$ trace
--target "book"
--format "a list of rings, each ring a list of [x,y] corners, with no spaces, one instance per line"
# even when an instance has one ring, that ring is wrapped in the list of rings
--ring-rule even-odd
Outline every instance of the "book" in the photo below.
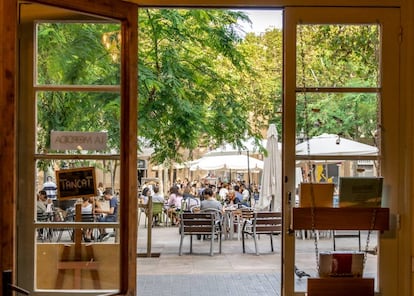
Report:
[[[363,273],[364,252],[354,252],[334,251],[332,252],[321,252],[319,255],[319,261],[320,265],[319,270],[319,275],[321,278],[326,277],[362,277]]]
[[[339,207],[380,207],[381,205],[382,197],[383,177],[341,177],[339,180]]]
[[[333,203],[334,183],[301,183],[299,186],[299,207],[311,207],[313,206],[318,207],[333,207]],[[313,203],[313,198],[314,200],[314,206]]]

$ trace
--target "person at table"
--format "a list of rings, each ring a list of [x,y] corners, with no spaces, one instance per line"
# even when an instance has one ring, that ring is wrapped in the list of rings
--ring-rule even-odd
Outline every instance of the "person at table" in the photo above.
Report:
[[[242,203],[243,199],[243,196],[241,192],[240,187],[239,185],[235,185],[234,188],[235,196],[235,200],[234,204],[237,204]]]
[[[111,190],[106,190],[104,193],[104,199],[109,202],[109,210],[106,210],[102,208],[95,208],[95,213],[99,213],[104,215],[99,217],[98,221],[101,222],[115,222],[117,221],[118,211],[118,201],[116,197],[112,195]],[[105,229],[101,229],[101,233],[99,237],[100,241],[104,240],[109,237],[110,233],[107,233]]]
[[[37,203],[36,201],[37,208],[37,212],[38,216],[46,215],[47,213],[47,208],[48,200],[46,191],[42,190],[37,194]]]
[[[200,210],[204,210],[208,212],[209,212],[209,210],[214,211],[216,210],[220,212],[216,213],[215,212],[216,221],[216,225],[217,225],[221,228],[223,213],[224,215],[225,211],[222,205],[215,197],[213,190],[210,188],[206,188],[204,191],[204,199],[201,201]],[[198,234],[197,239],[201,239],[201,238],[200,234],[199,236]]]
[[[81,210],[81,214],[84,215],[92,215],[94,212],[94,201],[93,196],[91,197],[82,197]],[[83,230],[83,238],[85,242],[91,242],[92,238],[92,234],[93,230],[90,228],[88,228]],[[86,222],[91,222],[89,221],[88,221]]]
[[[177,225],[179,224],[178,212],[180,211],[181,206],[182,196],[177,186],[172,186],[169,191],[170,194],[166,205],[167,216],[171,218],[172,224]]]
[[[143,204],[147,204],[150,196],[151,195],[151,191],[149,187],[145,187],[142,192],[141,197],[140,195],[141,203]]]
[[[164,208],[165,201],[164,197],[160,191],[158,184],[153,187],[153,194],[151,198],[153,204],[156,203],[161,203]],[[159,215],[155,215],[154,218],[154,223],[155,225],[159,225],[160,221],[158,221],[159,217]]]
[[[154,186],[153,189],[154,193],[152,197],[152,202],[155,203],[165,203],[165,201],[164,197],[162,193],[160,193],[160,189],[158,185]]]
[[[186,207],[182,210],[189,211],[193,210],[192,209],[197,207],[198,209],[200,206],[200,202],[198,198],[191,193],[192,191],[191,187],[189,186],[188,186],[184,188],[183,195],[183,200],[185,200],[186,204],[185,202]]]
[[[200,208],[201,210],[210,209],[216,209],[222,211],[223,211],[223,209],[222,205],[214,196],[213,190],[210,188],[206,188],[204,191],[204,200],[201,201],[201,205]]]
[[[226,183],[222,183],[222,187],[220,189],[218,194],[219,196],[221,201],[225,201],[227,198],[228,192],[229,194],[229,188],[228,190],[229,185]]]
[[[249,206],[250,202],[250,192],[245,184],[244,183],[240,185],[240,191],[242,195],[242,203],[248,206]]]
[[[236,191],[234,189],[230,189],[226,199],[225,202],[226,205],[238,205],[236,204],[240,203],[240,201],[236,196]]]

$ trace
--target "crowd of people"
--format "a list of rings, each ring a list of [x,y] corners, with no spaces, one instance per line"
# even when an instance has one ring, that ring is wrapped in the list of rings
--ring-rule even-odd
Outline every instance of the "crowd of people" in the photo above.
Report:
[[[82,197],[77,200],[66,200],[71,203],[66,205],[68,207],[61,207],[64,201],[58,201],[56,195],[57,187],[51,176],[47,176],[47,181],[43,184],[43,188],[37,193],[37,199],[36,203],[37,213],[37,217],[47,217],[48,220],[58,222],[66,221],[69,215],[75,216],[75,207],[77,203],[81,204],[81,215],[89,215],[93,217],[93,221],[85,221],[88,222],[116,222],[118,219],[118,209],[119,197],[113,194],[111,189],[104,189],[102,183],[100,182],[97,189],[98,195],[96,196],[88,196]],[[83,229],[83,238],[85,242],[89,242],[95,239],[91,229]],[[101,241],[107,239],[110,235],[105,228],[99,228],[100,233],[97,239]],[[107,205],[103,206],[106,201]]]
[[[221,210],[228,206],[242,206],[251,207],[259,198],[259,189],[256,184],[251,190],[245,181],[221,182],[217,184],[211,184],[208,182],[191,182],[187,178],[182,181],[179,179],[171,186],[164,197],[160,191],[160,185],[156,183],[143,183],[139,197],[142,204],[147,204],[150,197],[153,203],[160,202],[164,204],[164,210],[168,216],[172,219],[172,224],[179,225],[179,217],[178,213],[183,210],[188,211],[194,208],[204,209],[205,208],[213,208]]]

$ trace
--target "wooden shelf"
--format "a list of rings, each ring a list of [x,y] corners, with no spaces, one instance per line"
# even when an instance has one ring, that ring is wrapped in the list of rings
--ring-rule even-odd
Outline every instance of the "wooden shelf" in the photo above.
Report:
[[[385,208],[349,207],[344,208],[314,207],[314,229],[321,230],[377,230],[382,231],[389,230],[389,209]],[[293,209],[292,230],[313,230],[312,219],[312,207],[298,207]],[[372,228],[373,220],[373,215],[375,215],[375,223]]]
[[[309,278],[307,282],[308,287],[307,296],[318,296],[322,295],[327,296],[347,296],[351,295],[356,296],[374,296],[374,278],[341,278]]]

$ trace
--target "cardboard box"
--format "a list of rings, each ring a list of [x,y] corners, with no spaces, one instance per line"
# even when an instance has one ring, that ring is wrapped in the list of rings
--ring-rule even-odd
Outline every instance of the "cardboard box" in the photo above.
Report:
[[[301,183],[299,186],[299,207],[312,207],[312,199],[314,198],[315,207],[333,207],[333,203],[334,183]]]
[[[326,277],[362,277],[363,273],[364,252],[337,252],[321,252],[319,255],[319,275],[321,278]]]

